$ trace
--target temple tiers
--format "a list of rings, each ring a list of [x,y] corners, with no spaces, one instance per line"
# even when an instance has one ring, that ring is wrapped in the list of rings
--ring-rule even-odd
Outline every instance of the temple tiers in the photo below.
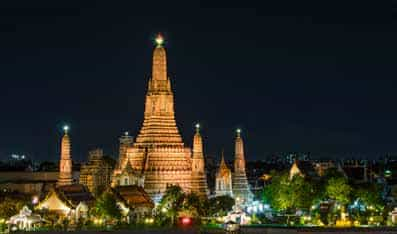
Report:
[[[197,124],[196,127],[196,134],[194,135],[193,144],[192,167],[192,172],[191,191],[197,194],[197,195],[205,197],[209,195],[209,194],[205,169],[205,164],[203,152],[203,147],[202,138],[199,131],[199,124]]]
[[[145,104],[144,119],[142,127],[132,146],[127,149],[126,158],[120,158],[119,164],[114,173],[114,178],[118,178],[128,164],[132,169],[134,174],[140,174],[144,179],[144,188],[156,202],[169,185],[179,185],[186,192],[191,192],[191,177],[192,171],[191,148],[185,147],[176,124],[174,109],[174,98],[171,86],[171,82],[167,75],[166,51],[162,45],[162,41],[156,39],[157,45],[153,53],[152,76],[148,83],[148,87]],[[118,184],[117,181],[113,181],[113,185]]]
[[[249,185],[246,174],[245,167],[244,145],[241,136],[241,130],[237,128],[237,134],[235,142],[235,154],[234,167],[234,171],[232,179],[233,183],[233,192],[234,196],[237,200],[241,200],[243,203],[251,201],[253,199],[253,195],[251,191],[250,190]]]
[[[73,183],[72,170],[71,148],[71,143],[70,138],[68,134],[68,129],[69,129],[66,125],[64,128],[64,136],[62,137],[61,144],[61,157],[59,167],[59,175],[57,183],[58,186],[70,185]]]

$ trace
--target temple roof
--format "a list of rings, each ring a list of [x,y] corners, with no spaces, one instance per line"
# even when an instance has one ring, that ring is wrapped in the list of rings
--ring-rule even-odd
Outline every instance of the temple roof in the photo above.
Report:
[[[224,158],[223,151],[222,153],[221,160],[219,168],[217,172],[217,175],[221,175],[222,176],[226,174],[231,174],[231,171],[226,164]]]
[[[87,204],[94,202],[94,198],[93,197],[89,191],[88,188],[83,185],[79,184],[71,184],[73,185],[68,185],[56,187],[51,187],[45,198],[39,203],[38,207],[46,207],[42,205],[45,204],[52,198],[59,199],[63,204],[69,208],[73,209],[77,207],[81,202],[83,202]],[[50,210],[54,209],[54,208],[50,206],[54,205],[50,202],[49,201],[46,208]]]
[[[81,184],[73,184],[71,185],[67,185],[58,187],[56,190],[57,193],[61,195],[60,198],[65,200],[69,203],[75,207],[81,202],[91,203],[94,199],[92,195],[89,191],[87,187]]]
[[[120,199],[124,201],[128,206],[132,207],[141,206],[145,206],[154,207],[154,204],[150,197],[142,187],[135,185],[131,185],[127,186],[119,186],[115,188],[113,190],[116,196]]]

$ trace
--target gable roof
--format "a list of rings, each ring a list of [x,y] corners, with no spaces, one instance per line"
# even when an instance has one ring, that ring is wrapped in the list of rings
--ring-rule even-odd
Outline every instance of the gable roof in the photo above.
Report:
[[[70,209],[74,209],[82,202],[84,202],[88,204],[94,201],[94,198],[85,186],[80,184],[71,184],[73,185],[68,185],[57,187],[51,187],[45,198],[39,203],[37,207],[42,208],[44,208],[44,204],[51,199],[59,200],[60,203]],[[47,208],[51,210],[51,207],[47,207]]]
[[[127,186],[118,186],[113,189],[114,194],[116,195],[119,200],[121,200],[127,205],[131,207],[144,206],[148,206],[154,208],[154,203],[150,197],[142,187],[135,185],[131,185]]]

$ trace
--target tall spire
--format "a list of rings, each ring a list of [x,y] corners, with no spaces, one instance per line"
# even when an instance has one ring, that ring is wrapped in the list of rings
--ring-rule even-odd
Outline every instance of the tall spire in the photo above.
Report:
[[[164,40],[163,36],[160,34],[158,34],[155,40],[156,42],[156,47],[153,54],[152,75],[152,79],[155,80],[167,80],[167,69],[166,52],[163,46]]]
[[[194,136],[193,145],[193,158],[203,158],[203,147],[202,138],[200,134],[200,125],[197,123],[195,127],[196,127],[196,132]]]
[[[163,43],[164,40],[160,34],[156,39],[156,46],[153,53],[153,58],[152,77],[149,81],[145,104],[144,120],[143,125],[136,139],[135,144],[144,147],[150,147],[156,145],[183,147],[183,142],[175,122],[174,99],[170,80],[167,76],[167,71],[166,52]]]
[[[58,181],[57,185],[61,186],[65,185],[69,185],[73,183],[72,172],[72,166],[71,149],[71,145],[70,138],[68,134],[69,128],[68,126],[64,126],[64,136],[62,137],[61,144],[61,155],[59,167],[59,174]]]
[[[222,149],[221,156],[220,169],[226,169],[224,168],[229,169],[226,163],[225,164],[224,155],[224,149]]]
[[[198,195],[203,197],[208,195],[208,189],[206,176],[205,169],[205,164],[203,152],[203,147],[202,138],[199,131],[200,129],[200,125],[196,123],[196,132],[194,136],[193,142],[193,146],[192,167],[191,190]]]
[[[245,165],[244,147],[243,140],[241,136],[241,129],[237,129],[236,131],[235,148],[234,170],[233,177],[233,193],[236,198],[239,198],[240,202],[244,203],[249,202],[253,199],[253,196],[250,190],[246,174]]]
[[[235,159],[244,160],[245,162],[244,151],[244,146],[243,141],[241,137],[241,129],[237,129],[236,132],[235,149]]]

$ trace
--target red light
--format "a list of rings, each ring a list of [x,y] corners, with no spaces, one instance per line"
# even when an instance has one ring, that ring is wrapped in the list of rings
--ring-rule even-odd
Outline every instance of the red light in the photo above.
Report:
[[[183,217],[185,218],[182,218],[182,224],[185,225],[189,225],[191,222],[191,218],[187,217]]]

